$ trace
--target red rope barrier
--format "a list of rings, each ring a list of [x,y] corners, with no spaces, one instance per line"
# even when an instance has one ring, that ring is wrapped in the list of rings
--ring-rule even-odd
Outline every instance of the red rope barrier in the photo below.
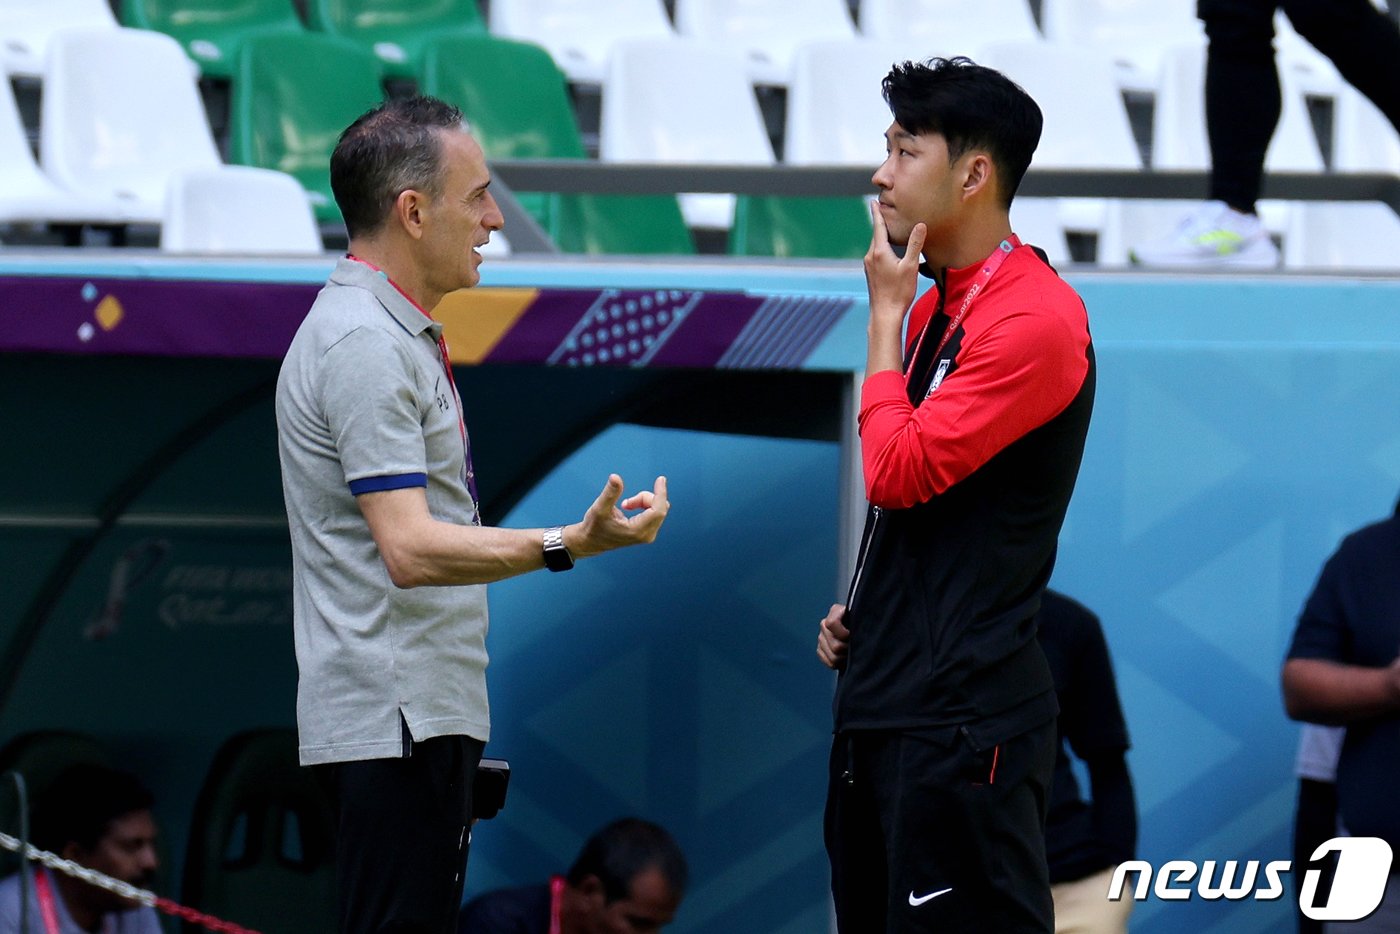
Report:
[[[157,897],[153,905],[158,910],[198,925],[220,934],[260,934],[258,932],[181,905],[169,899]]]

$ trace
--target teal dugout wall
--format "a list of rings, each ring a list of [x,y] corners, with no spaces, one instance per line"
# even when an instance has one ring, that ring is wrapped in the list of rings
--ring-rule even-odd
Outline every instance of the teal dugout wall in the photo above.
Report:
[[[540,525],[574,518],[613,470],[635,487],[667,473],[676,507],[658,545],[584,563],[569,576],[527,576],[492,587],[492,751],[516,768],[507,810],[476,830],[468,892],[538,880],[565,867],[588,832],[615,815],[638,812],[672,827],[690,856],[695,879],[675,932],[801,934],[826,930],[828,914],[820,825],[832,677],[814,660],[815,623],[841,591],[842,521],[859,483],[842,484],[844,397],[864,359],[864,310],[858,270],[828,265],[656,265],[488,263],[487,286],[545,288],[669,288],[854,298],[796,364],[776,369],[577,369],[515,365],[458,368],[484,476],[505,492],[516,474],[542,477],[505,496],[504,525]],[[1195,278],[1071,274],[1089,305],[1099,357],[1099,393],[1083,470],[1064,534],[1055,585],[1100,613],[1113,651],[1131,730],[1144,860],[1288,859],[1296,728],[1282,714],[1276,677],[1294,617],[1324,558],[1346,531],[1390,513],[1400,488],[1400,282],[1327,278]],[[189,809],[218,742],[242,728],[291,724],[295,677],[286,610],[288,560],[267,388],[276,361],[10,350],[0,357],[5,458],[0,548],[7,570],[0,624],[12,686],[0,718],[0,741],[36,727],[91,731],[157,788],[170,857],[169,892],[176,893]],[[36,275],[317,284],[327,262],[257,267],[121,261],[99,268],[5,262],[0,281]],[[1146,934],[1277,931],[1288,926],[1292,894],[1273,902],[1146,901],[1132,927]],[[15,643],[44,581],[144,465],[158,468],[43,605],[30,645]],[[526,459],[531,438],[567,418],[583,427]]]

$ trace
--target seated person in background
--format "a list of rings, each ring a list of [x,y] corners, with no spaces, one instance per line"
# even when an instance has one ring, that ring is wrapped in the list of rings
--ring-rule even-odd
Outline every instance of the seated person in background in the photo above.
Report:
[[[147,889],[153,882],[158,863],[155,846],[157,833],[151,809],[154,798],[133,775],[101,766],[86,764],[67,769],[45,790],[35,804],[32,844],[113,878]],[[28,931],[49,934],[162,934],[156,911],[59,872],[35,865],[28,903]],[[20,933],[21,876],[16,874],[0,882],[0,934]]]
[[[636,818],[623,818],[597,831],[584,845],[566,877],[555,876],[548,883],[488,892],[467,903],[461,911],[459,934],[645,934],[660,931],[673,920],[689,880],[685,858],[672,837],[661,826]]]
[[[1037,619],[1039,641],[1052,671],[1059,705],[1057,758],[1051,787],[1046,844],[1055,911],[1055,934],[1123,934],[1133,900],[1110,901],[1106,898],[1114,867],[1135,857],[1137,823],[1133,789],[1124,755],[1130,746],[1107,646],[1097,617],[1079,603],[1047,589]],[[1070,749],[1086,764],[1090,783],[1090,801],[1083,800],[1070,762]]]

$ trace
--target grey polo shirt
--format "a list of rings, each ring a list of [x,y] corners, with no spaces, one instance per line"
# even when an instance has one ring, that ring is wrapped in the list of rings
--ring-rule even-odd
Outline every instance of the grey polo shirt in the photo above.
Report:
[[[467,735],[483,741],[489,739],[489,715],[485,682],[487,611],[484,585],[399,589],[393,584],[355,499],[360,493],[425,486],[429,510],[437,520],[472,525],[478,515],[466,479],[467,459],[455,391],[436,343],[442,326],[426,317],[380,273],[363,264],[342,257],[295,336],[282,365],[276,395],[280,462],[293,551],[294,638],[299,672],[297,707],[301,762],[307,764],[401,756],[405,750],[402,722],[416,741],[443,735]]]

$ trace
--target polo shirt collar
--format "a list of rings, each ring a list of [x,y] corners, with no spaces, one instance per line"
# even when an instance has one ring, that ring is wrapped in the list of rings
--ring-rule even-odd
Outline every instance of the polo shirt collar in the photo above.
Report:
[[[394,285],[385,273],[365,263],[351,258],[347,255],[340,258],[329,279],[339,285],[362,288],[370,291],[390,315],[410,334],[417,336],[427,331],[435,341],[442,333],[442,324],[432,319]]]

